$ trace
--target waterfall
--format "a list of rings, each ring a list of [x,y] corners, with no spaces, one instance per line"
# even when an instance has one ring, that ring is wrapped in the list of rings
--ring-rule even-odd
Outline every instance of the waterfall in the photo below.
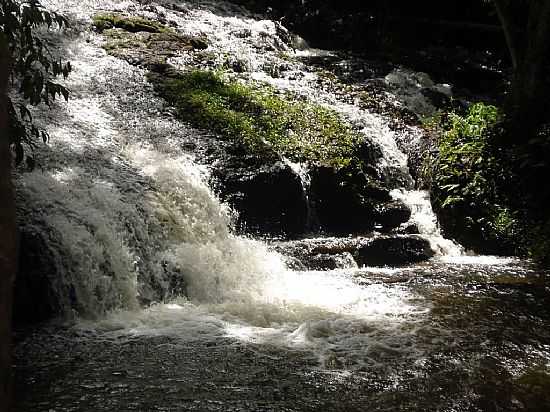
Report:
[[[323,363],[332,364],[341,352],[348,351],[359,369],[364,351],[390,347],[414,357],[414,326],[402,327],[404,319],[423,316],[429,309],[422,298],[402,288],[376,284],[358,284],[353,274],[345,271],[317,272],[295,272],[287,269],[280,255],[272,251],[262,242],[232,233],[232,210],[222,203],[208,185],[210,169],[185,148],[209,145],[209,135],[175,119],[171,108],[154,93],[145,76],[145,71],[104,53],[102,37],[89,30],[91,15],[101,9],[160,16],[186,34],[206,33],[214,60],[222,60],[230,53],[249,62],[248,80],[263,80],[280,89],[288,89],[342,114],[363,134],[381,147],[383,156],[378,165],[391,187],[406,188],[393,194],[412,208],[414,224],[445,254],[451,249],[439,234],[435,219],[424,194],[408,190],[413,182],[407,168],[405,155],[399,151],[386,120],[314,87],[318,77],[298,61],[288,64],[291,75],[284,78],[270,76],[265,69],[282,64],[279,52],[291,50],[278,36],[274,22],[254,20],[239,7],[220,2],[159,2],[150,7],[134,2],[49,0],[46,5],[70,16],[75,28],[54,52],[64,59],[70,59],[75,69],[65,83],[72,93],[68,103],[56,102],[51,109],[36,108],[34,116],[51,136],[51,145],[40,151],[37,170],[22,173],[17,177],[18,195],[22,202],[23,231],[40,234],[41,246],[54,256],[51,282],[66,315],[76,312],[79,317],[103,319],[91,326],[82,319],[79,326],[122,330],[126,333],[171,333],[193,337],[231,336],[250,341],[314,348]],[[308,176],[304,165],[288,163],[300,177],[307,197]],[[173,58],[170,63],[183,68],[190,60],[185,56]],[[309,224],[316,224],[310,209]],[[144,303],[149,309],[137,310]]]

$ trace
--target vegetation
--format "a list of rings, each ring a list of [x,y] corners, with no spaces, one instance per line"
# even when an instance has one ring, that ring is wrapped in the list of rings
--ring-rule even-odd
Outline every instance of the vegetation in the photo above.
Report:
[[[334,112],[319,105],[292,100],[278,95],[267,86],[255,87],[223,79],[221,74],[208,71],[196,70],[173,77],[158,77],[154,80],[162,94],[179,109],[179,117],[197,126],[216,131],[225,137],[241,143],[252,153],[264,156],[278,154],[293,160],[317,162],[338,167],[348,166],[354,159],[354,153],[362,139],[361,135],[355,132]]]
[[[14,84],[25,101],[34,106],[43,103],[48,105],[59,96],[68,99],[69,93],[67,89],[52,79],[58,76],[67,77],[71,70],[70,62],[65,63],[53,57],[41,39],[35,35],[35,31],[40,25],[49,28],[62,28],[68,24],[63,16],[44,10],[38,1],[34,0],[28,2],[8,1],[0,1],[0,41],[7,50],[8,77],[14,80]],[[48,141],[48,135],[44,130],[40,130],[33,124],[31,113],[24,103],[13,103],[10,96],[4,95],[6,107],[9,118],[7,134],[9,142],[16,154],[16,163],[20,163],[23,159],[25,151],[25,146],[32,151],[36,144],[37,140]],[[27,154],[27,164],[32,167],[34,163],[33,157]]]
[[[531,198],[528,193],[533,190],[526,181],[533,179],[527,169],[533,166],[547,168],[547,163],[532,165],[532,156],[525,157],[519,150],[504,150],[500,145],[504,115],[497,107],[477,102],[463,116],[453,113],[446,115],[437,115],[432,121],[441,129],[437,143],[439,151],[437,157],[428,161],[432,187],[432,199],[441,219],[442,224],[448,233],[469,247],[487,252],[501,254],[529,254],[536,259],[547,263],[550,250],[550,226],[543,215],[532,212],[544,205],[544,200]]]
[[[438,155],[431,165],[432,192],[434,205],[443,217],[443,225],[466,245],[472,247],[490,247],[492,253],[507,253],[516,252],[519,245],[519,224],[514,213],[508,206],[508,202],[501,190],[502,186],[514,180],[510,170],[502,162],[501,154],[495,147],[491,133],[502,118],[501,112],[494,106],[478,103],[471,106],[464,116],[452,113],[447,116],[440,117],[440,125],[443,130],[438,139]],[[485,245],[478,245],[475,241],[482,241]]]

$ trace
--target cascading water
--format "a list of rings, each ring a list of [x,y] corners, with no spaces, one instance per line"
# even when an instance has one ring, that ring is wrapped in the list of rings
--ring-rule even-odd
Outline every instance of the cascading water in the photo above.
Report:
[[[162,359],[146,373],[155,375],[171,355],[191,347],[190,355],[206,363],[205,374],[231,367],[209,363],[221,349],[224,358],[245,365],[249,362],[247,373],[266,360],[283,363],[281,368],[342,369],[359,373],[368,371],[369,378],[354,375],[353,387],[369,384],[390,391],[420,376],[439,359],[452,365],[443,348],[461,348],[465,332],[445,314],[434,320],[434,309],[453,307],[444,291],[452,290],[445,279],[432,281],[433,274],[449,270],[442,261],[425,267],[343,269],[328,271],[290,271],[281,257],[259,241],[232,234],[230,209],[220,202],[207,183],[209,170],[184,148],[212,144],[208,135],[176,120],[168,106],[155,95],[142,70],[104,53],[101,36],[89,30],[90,16],[103,9],[163,18],[183,33],[207,35],[213,59],[221,65],[226,58],[245,60],[249,70],[242,79],[265,81],[337,110],[380,147],[383,154],[378,166],[393,188],[392,196],[412,207],[412,221],[440,254],[461,254],[460,248],[440,235],[426,192],[413,191],[406,156],[398,150],[393,134],[384,119],[315,87],[318,78],[300,62],[287,63],[286,77],[272,76],[274,67],[284,63],[278,52],[292,52],[277,33],[277,26],[269,20],[258,20],[240,7],[213,1],[186,2],[176,1],[137,2],[48,0],[45,5],[68,15],[76,26],[57,52],[76,67],[66,84],[72,92],[70,103],[56,103],[51,110],[38,110],[35,116],[51,135],[51,145],[39,153],[39,169],[18,176],[19,197],[24,203],[24,229],[38,233],[53,256],[55,277],[51,282],[66,312],[76,311],[80,318],[70,332],[93,353],[96,343],[126,362],[125,371],[105,369],[106,376],[125,376],[132,388],[140,374],[132,375],[135,355],[127,348],[159,338],[150,359]],[[73,401],[42,402],[66,411],[76,403],[100,411],[115,405],[135,410],[165,410],[146,405],[146,401],[120,397],[112,405],[100,403],[108,384],[85,385],[68,374],[63,383],[77,392],[82,389],[101,392]],[[490,280],[492,274],[481,257],[465,269],[448,272],[455,278]],[[201,380],[201,372],[181,371],[182,358],[153,384],[163,388],[182,374]],[[328,378],[316,377],[326,385],[347,385],[345,373]],[[61,332],[55,332],[50,345],[54,353],[66,343]],[[492,266],[514,271],[514,261],[491,260]],[[192,59],[185,55],[172,59],[170,63],[184,68]],[[224,393],[244,392],[231,381],[225,383]],[[302,165],[291,164],[301,177],[307,191],[307,179]],[[215,404],[200,404],[197,410],[219,410]],[[191,405],[175,406],[180,400],[170,404],[178,410],[192,410]],[[90,374],[104,366],[90,362]],[[540,349],[536,359],[550,356]],[[161,399],[172,399],[168,389]],[[139,309],[140,303],[152,304],[146,309]],[[430,290],[425,279],[437,286]],[[238,355],[250,347],[250,355]],[[323,53],[309,50],[299,53]]]
[[[237,237],[230,232],[230,214],[205,183],[208,171],[194,162],[192,156],[181,149],[186,141],[197,141],[205,136],[173,119],[162,101],[154,97],[142,71],[105,54],[101,48],[101,37],[87,30],[74,35],[60,52],[66,53],[76,67],[67,84],[73,93],[69,104],[58,103],[54,110],[42,114],[41,121],[52,136],[52,145],[39,161],[44,169],[20,175],[20,195],[30,209],[46,211],[39,216],[30,213],[33,230],[50,232],[48,246],[58,252],[56,293],[67,295],[64,309],[75,309],[84,316],[99,316],[112,309],[137,308],[139,302],[152,302],[183,294],[178,288],[178,277],[185,279],[185,291],[191,302],[207,307],[209,311],[250,323],[252,328],[280,327],[273,334],[282,342],[316,342],[314,328],[335,327],[341,332],[334,332],[336,341],[349,339],[344,330],[373,317],[386,319],[389,325],[409,312],[422,313],[404,303],[413,297],[394,291],[385,296],[383,287],[358,287],[346,274],[306,273],[288,272],[279,256],[257,241]],[[222,17],[209,10],[196,9],[184,15],[173,12],[169,15],[183,31],[208,33],[214,51],[220,54],[235,47],[235,43],[228,44],[229,33],[250,26],[253,36],[282,45],[272,22]],[[376,116],[355,111],[348,105],[332,103],[389,148],[386,167],[397,165],[401,176],[406,176],[406,160],[392,141],[390,132]],[[80,2],[78,6],[61,2],[62,11],[87,19],[97,8],[135,11],[136,4],[115,5]],[[288,82],[312,97],[311,80]],[[252,55],[251,44],[239,44],[238,56]],[[328,300],[333,290],[339,290],[340,298]],[[265,72],[254,71],[253,77]]]

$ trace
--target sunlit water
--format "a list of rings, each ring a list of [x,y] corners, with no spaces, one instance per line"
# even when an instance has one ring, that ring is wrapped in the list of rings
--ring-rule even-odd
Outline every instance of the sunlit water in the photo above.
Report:
[[[222,2],[177,2],[179,10],[168,7],[171,2],[47,1],[48,6],[71,15],[76,27],[59,52],[76,67],[67,82],[73,96],[68,104],[58,102],[51,111],[37,111],[37,118],[52,136],[50,148],[40,153],[40,168],[18,178],[19,195],[25,202],[27,225],[47,237],[59,277],[54,285],[64,303],[69,321],[26,332],[17,347],[19,411],[86,410],[416,410],[522,410],[537,397],[522,386],[521,378],[535,372],[547,376],[550,356],[548,343],[549,293],[543,277],[525,263],[514,259],[464,256],[460,247],[442,237],[425,192],[411,191],[405,155],[400,152],[384,119],[315,88],[316,76],[301,63],[293,62],[285,75],[272,77],[273,67],[281,64],[281,53],[294,53],[278,36],[275,25]],[[232,234],[231,213],[207,186],[208,170],[184,147],[209,144],[209,136],[175,120],[161,99],[156,98],[141,69],[104,54],[101,37],[87,30],[91,14],[102,9],[162,16],[184,33],[207,35],[216,59],[240,58],[250,67],[244,79],[266,81],[338,110],[381,147],[384,157],[379,165],[404,186],[392,194],[412,207],[414,222],[440,255],[430,263],[409,267],[296,272],[288,270],[280,257],[261,242]],[[177,278],[185,277],[187,299],[177,290]],[[192,59],[183,55],[172,62],[185,67]],[[251,33],[244,40],[240,31],[247,29]],[[140,309],[140,302],[153,303],[146,309]],[[303,176],[302,165],[292,165]]]

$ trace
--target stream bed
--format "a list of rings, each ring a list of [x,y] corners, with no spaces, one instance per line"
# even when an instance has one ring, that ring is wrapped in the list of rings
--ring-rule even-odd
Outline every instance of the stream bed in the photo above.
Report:
[[[51,325],[41,329],[23,332],[17,347],[17,390],[19,411],[185,411],[365,411],[546,411],[550,406],[550,330],[550,290],[543,275],[518,260],[488,257],[460,257],[446,262],[436,261],[399,269],[366,269],[347,272],[294,273],[296,287],[304,287],[300,278],[304,276],[318,279],[308,290],[307,296],[318,303],[305,311],[288,301],[267,319],[265,306],[244,303],[228,308],[223,305],[199,306],[183,301],[151,307],[145,311],[117,313],[98,323],[81,323],[76,326]],[[332,278],[333,293],[319,285],[324,277]],[[354,295],[348,297],[352,283]]]

